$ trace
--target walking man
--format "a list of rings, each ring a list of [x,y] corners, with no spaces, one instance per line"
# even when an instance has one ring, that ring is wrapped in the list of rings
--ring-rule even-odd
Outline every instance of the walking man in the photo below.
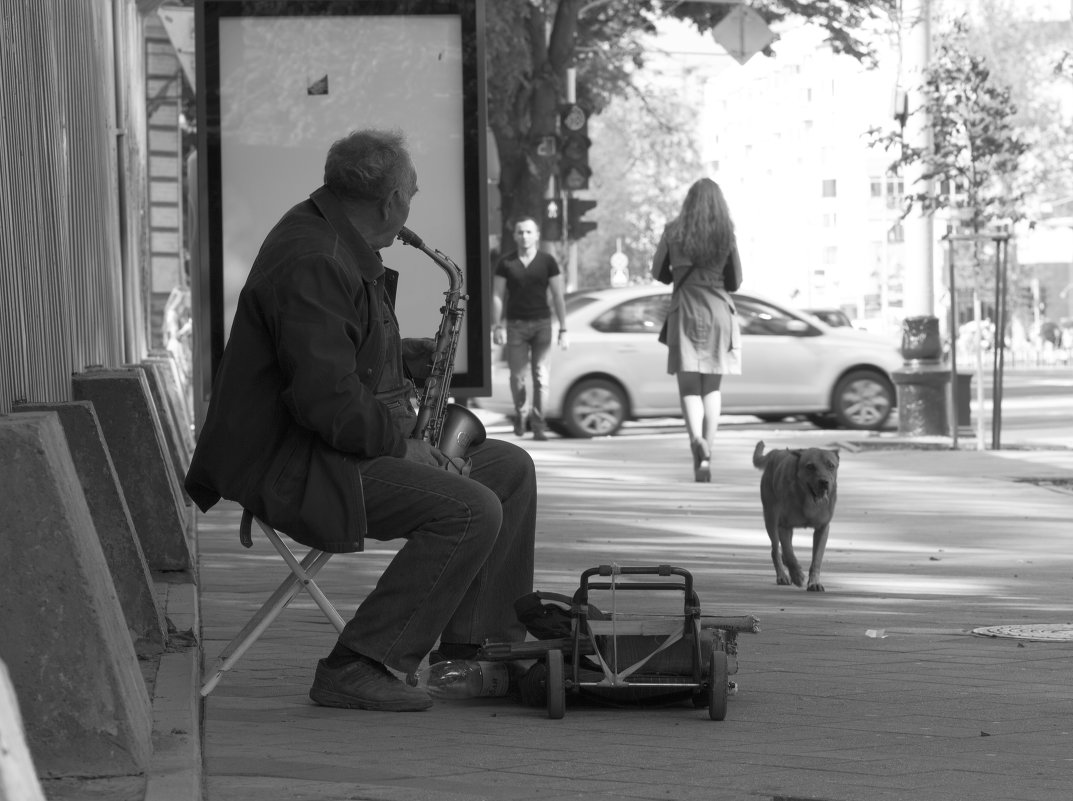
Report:
[[[564,350],[568,347],[563,286],[560,269],[554,257],[538,249],[540,235],[538,223],[531,217],[521,217],[514,224],[513,235],[517,250],[499,260],[494,273],[494,341],[498,346],[505,343],[510,376],[510,385],[515,413],[514,434],[523,437],[528,423],[536,440],[546,440],[544,411],[549,394],[550,356],[552,341],[552,306],[559,323],[558,346]],[[533,388],[530,393],[526,383],[531,375]]]

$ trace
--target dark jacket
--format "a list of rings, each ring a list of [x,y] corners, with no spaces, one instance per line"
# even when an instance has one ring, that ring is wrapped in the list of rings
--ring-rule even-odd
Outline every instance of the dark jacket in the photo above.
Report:
[[[387,269],[345,217],[339,199],[324,187],[285,214],[265,239],[240,295],[230,335],[214,384],[210,404],[185,483],[190,496],[204,512],[222,497],[235,501],[300,543],[331,552],[360,550],[367,529],[358,460],[380,456],[405,456],[406,446],[387,409],[374,395],[385,360],[384,327],[390,316],[384,300],[393,304],[398,274]]]

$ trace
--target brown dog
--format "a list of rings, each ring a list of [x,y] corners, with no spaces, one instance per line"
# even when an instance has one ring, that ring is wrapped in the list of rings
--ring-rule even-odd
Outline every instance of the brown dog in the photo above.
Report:
[[[764,441],[759,441],[754,451],[752,464],[763,471],[761,479],[761,497],[765,524],[771,543],[771,553],[777,577],[777,584],[803,586],[803,573],[793,551],[792,540],[794,527],[813,527],[812,559],[809,570],[807,586],[808,591],[823,592],[824,588],[820,580],[821,567],[837,497],[837,472],[839,465],[839,451],[819,448],[774,450],[764,454]]]

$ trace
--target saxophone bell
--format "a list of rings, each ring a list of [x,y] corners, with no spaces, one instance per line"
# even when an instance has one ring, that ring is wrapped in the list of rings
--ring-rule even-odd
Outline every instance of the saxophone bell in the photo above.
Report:
[[[438,449],[450,458],[463,457],[470,446],[478,446],[486,440],[486,430],[480,418],[469,409],[457,403],[448,403],[446,407],[444,417],[439,436]]]

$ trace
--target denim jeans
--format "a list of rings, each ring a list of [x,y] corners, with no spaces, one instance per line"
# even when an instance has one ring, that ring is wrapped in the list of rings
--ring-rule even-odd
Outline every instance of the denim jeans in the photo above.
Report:
[[[529,416],[537,426],[544,423],[544,410],[549,395],[550,357],[552,342],[552,326],[550,318],[538,320],[508,320],[506,347],[508,365],[510,372],[510,385],[516,416],[523,421]],[[527,378],[532,375],[532,398],[527,395]]]
[[[360,465],[371,540],[406,540],[338,638],[343,645],[409,675],[442,636],[443,642],[470,643],[521,641],[525,638],[525,627],[518,622],[512,603],[532,591],[536,510],[536,485],[534,464],[526,451],[507,442],[488,440],[466,453],[473,460],[469,477],[404,459],[385,456],[363,461]]]

